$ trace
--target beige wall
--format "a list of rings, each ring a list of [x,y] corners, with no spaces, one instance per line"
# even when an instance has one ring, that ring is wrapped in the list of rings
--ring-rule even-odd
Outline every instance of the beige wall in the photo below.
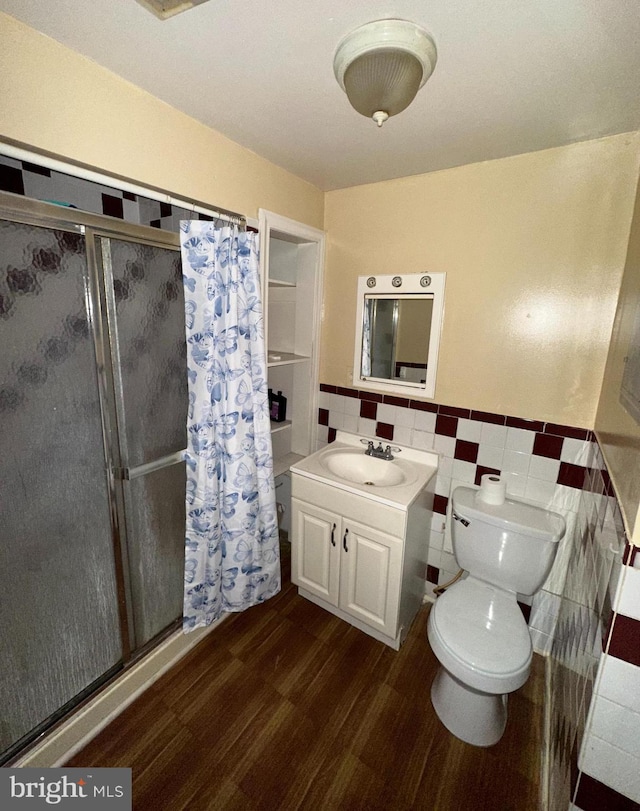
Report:
[[[632,224],[625,270],[615,320],[613,332],[596,419],[596,432],[623,511],[627,528],[636,545],[640,545],[640,521],[638,521],[640,500],[640,426],[619,403],[619,396],[624,367],[624,358],[628,354],[636,312],[640,304],[640,186]]]
[[[328,244],[321,364],[321,382],[337,385],[349,385],[353,353],[356,280],[359,275],[438,271],[447,272],[445,316],[435,399],[440,403],[585,427],[593,426],[626,252],[640,157],[640,132],[413,177],[330,192],[325,197],[325,222]]]
[[[169,191],[176,196],[185,196],[255,217],[260,206],[319,228],[323,226],[323,194],[319,189],[263,159],[96,64],[0,12],[0,136],[95,168]]]

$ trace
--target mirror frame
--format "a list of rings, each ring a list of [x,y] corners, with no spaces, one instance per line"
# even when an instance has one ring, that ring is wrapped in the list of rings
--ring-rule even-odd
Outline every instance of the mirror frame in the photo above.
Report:
[[[412,395],[424,398],[434,398],[435,392],[437,366],[444,312],[445,273],[422,273],[416,274],[365,276],[358,277],[353,379],[354,388],[395,394],[409,399]],[[390,380],[382,378],[364,377],[361,372],[364,308],[367,294],[392,299],[400,295],[433,298],[433,306],[427,358],[427,372],[425,382],[421,383],[396,379]]]

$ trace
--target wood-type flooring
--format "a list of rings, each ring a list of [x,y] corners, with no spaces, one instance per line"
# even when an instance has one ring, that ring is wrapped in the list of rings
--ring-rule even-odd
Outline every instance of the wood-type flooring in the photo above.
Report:
[[[509,719],[505,735],[497,745],[483,750],[460,742],[442,726],[431,707],[429,689],[438,665],[426,639],[427,605],[420,611],[402,648],[398,653],[302,598],[285,573],[283,591],[269,602],[228,618],[66,764],[75,767],[131,767],[135,811],[253,811],[378,811],[432,810],[447,811],[537,811],[539,798],[545,660],[536,655],[529,682],[509,698]]]

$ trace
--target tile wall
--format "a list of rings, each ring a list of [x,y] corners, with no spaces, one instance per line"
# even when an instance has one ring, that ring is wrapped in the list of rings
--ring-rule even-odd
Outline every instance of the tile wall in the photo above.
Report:
[[[207,215],[199,214],[162,202],[52,170],[35,164],[0,155],[0,190],[43,201],[57,202],[76,209],[117,218],[135,224],[145,225],[178,233],[180,220],[194,217],[204,220],[213,219]]]
[[[588,430],[453,407],[321,384],[319,406],[319,446],[329,442],[340,429],[386,441],[437,452],[440,456],[433,520],[429,535],[427,591],[453,577],[458,571],[451,543],[448,516],[451,491],[460,485],[479,485],[481,476],[487,473],[500,473],[507,483],[507,493],[560,512],[567,520],[567,533],[560,545],[554,568],[543,589],[533,598],[529,622],[534,648],[541,653],[549,653],[558,614],[572,532],[575,525],[590,444]]]
[[[321,384],[319,407],[319,447],[333,440],[339,429],[440,453],[440,466],[436,484],[435,513],[430,531],[426,591],[449,579],[459,570],[452,553],[447,511],[452,490],[459,485],[478,485],[484,472],[499,472],[507,482],[508,493],[564,514],[568,528],[549,579],[533,600],[528,622],[535,650],[550,655],[550,735],[549,806],[552,811],[640,811],[640,551],[629,546],[617,500],[595,434],[584,429],[434,404]]]

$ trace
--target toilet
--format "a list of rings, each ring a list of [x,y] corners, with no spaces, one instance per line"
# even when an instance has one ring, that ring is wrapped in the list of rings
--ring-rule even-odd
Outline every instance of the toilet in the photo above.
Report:
[[[430,612],[428,624],[428,640],[441,665],[431,687],[431,700],[438,717],[449,731],[463,741],[481,747],[491,746],[500,740],[506,727],[508,694],[522,686],[528,678],[532,657],[532,646],[528,627],[517,601],[517,594],[531,596],[542,586],[552,567],[559,541],[565,533],[565,521],[561,515],[509,497],[500,504],[485,503],[481,491],[468,487],[457,487],[452,494],[452,541],[457,564],[469,574],[446,590],[436,601]]]

